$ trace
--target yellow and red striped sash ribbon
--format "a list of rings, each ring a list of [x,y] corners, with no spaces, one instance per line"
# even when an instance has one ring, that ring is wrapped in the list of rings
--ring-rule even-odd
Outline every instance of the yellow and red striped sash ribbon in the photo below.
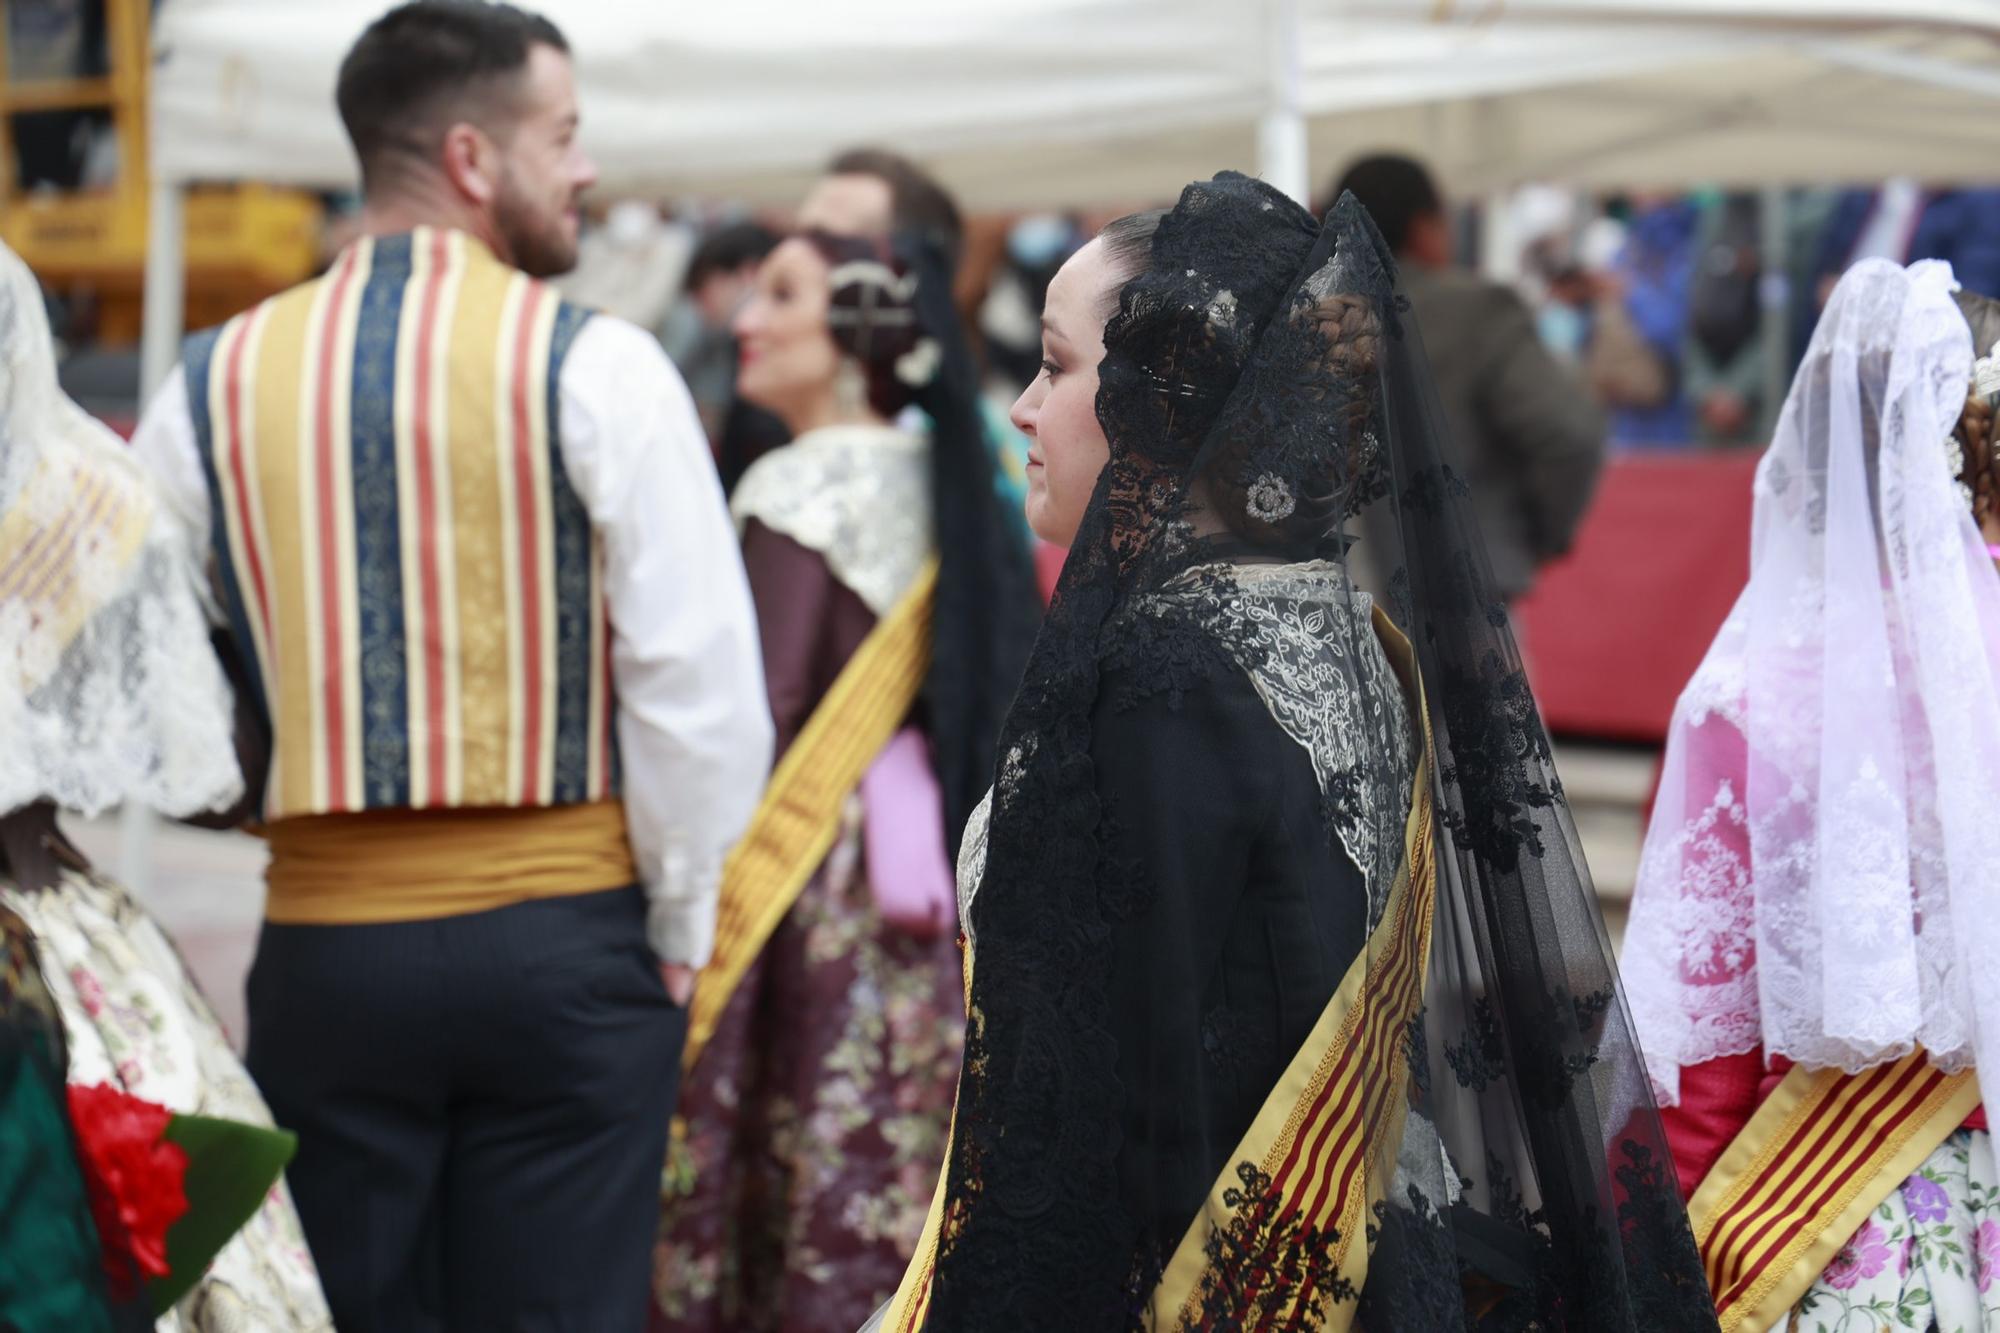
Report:
[[[1277,1328],[1344,1329],[1351,1323],[1355,1305],[1317,1287],[1309,1268],[1290,1289],[1262,1288],[1260,1276],[1288,1271],[1283,1251],[1302,1231],[1315,1231],[1331,1245],[1332,1270],[1358,1291],[1365,1282],[1368,1257],[1366,1226],[1388,1183],[1405,1124],[1398,1102],[1408,1082],[1402,1037],[1422,1002],[1435,898],[1431,787],[1432,754],[1422,691],[1410,645],[1377,608],[1377,630],[1405,686],[1414,716],[1422,721],[1423,746],[1405,831],[1403,860],[1382,920],[1242,1139],[1174,1254],[1149,1306],[1152,1327],[1178,1329],[1203,1327],[1205,1294],[1224,1293],[1230,1316]],[[1269,1188],[1250,1198],[1237,1168],[1253,1162]]]
[[[1980,1103],[1977,1081],[1971,1072],[1944,1075],[1921,1052],[1850,1075],[1834,1070],[1792,1069],[1725,1151],[1691,1200],[1690,1214],[1723,1331],[1768,1329],[1784,1318],[1868,1216]]]
[[[1166,1267],[1147,1307],[1147,1324],[1156,1328],[1200,1328],[1205,1290],[1239,1292],[1255,1312],[1256,1327],[1344,1329],[1353,1321],[1354,1301],[1335,1302],[1308,1279],[1285,1291],[1244,1290],[1246,1273],[1283,1271],[1273,1252],[1302,1226],[1333,1227],[1334,1270],[1358,1291],[1367,1267],[1366,1218],[1386,1188],[1404,1125],[1395,1100],[1406,1083],[1401,1035],[1422,1001],[1435,896],[1431,739],[1414,653],[1408,641],[1377,607],[1374,626],[1403,682],[1414,716],[1422,721],[1424,742],[1405,830],[1404,855],[1384,917],[1258,1113]],[[916,1333],[926,1318],[943,1227],[950,1149],[921,1238],[895,1296],[868,1328],[886,1333]],[[1238,1163],[1255,1163],[1273,1185],[1268,1193],[1232,1208],[1224,1198],[1242,1187]],[[1209,1239],[1219,1228],[1253,1244],[1220,1246],[1231,1271],[1216,1274]]]
[[[702,971],[690,1007],[683,1069],[693,1070],[738,983],[832,847],[838,833],[843,804],[909,713],[928,669],[931,647],[930,631],[938,565],[932,557],[896,606],[871,630],[781,760],[747,830],[725,863],[713,955]]]

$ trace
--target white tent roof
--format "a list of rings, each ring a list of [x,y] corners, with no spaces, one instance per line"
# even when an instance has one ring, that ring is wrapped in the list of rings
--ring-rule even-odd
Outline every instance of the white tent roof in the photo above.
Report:
[[[1939,182],[2000,177],[2000,0],[1293,0],[1260,7],[1234,0],[736,0],[732,3],[636,5],[614,0],[541,0],[577,48],[588,141],[611,191],[789,200],[833,150],[863,142],[899,147],[927,162],[975,208],[1164,198],[1191,177],[1256,163],[1256,121],[1272,101],[1267,14],[1298,13],[1299,105],[1308,118],[1312,179],[1323,180],[1353,151],[1381,146],[1418,150],[1461,193],[1533,179],[1615,185],[1866,181],[1907,174]],[[169,179],[249,178],[328,187],[351,182],[353,166],[331,104],[339,56],[385,0],[317,0],[309,6],[263,0],[168,0],[155,21],[154,164]]]

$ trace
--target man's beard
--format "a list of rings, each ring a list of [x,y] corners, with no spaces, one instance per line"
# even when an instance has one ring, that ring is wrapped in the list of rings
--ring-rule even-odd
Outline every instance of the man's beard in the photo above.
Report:
[[[509,177],[503,177],[500,191],[495,201],[495,224],[512,253],[513,265],[534,278],[550,278],[569,272],[577,263],[577,243],[568,235],[562,213],[545,214],[535,208]]]

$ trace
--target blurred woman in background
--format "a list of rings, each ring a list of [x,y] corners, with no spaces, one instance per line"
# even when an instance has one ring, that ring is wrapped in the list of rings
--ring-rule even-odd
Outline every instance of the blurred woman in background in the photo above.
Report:
[[[994,744],[1036,614],[1030,571],[1004,526],[978,416],[976,372],[951,304],[949,269],[940,247],[919,237],[890,242],[807,233],[774,249],[737,321],[741,396],[781,417],[794,439],[751,466],[732,496],[758,612],[781,765],[725,880],[714,959],[698,985],[655,1278],[662,1329],[852,1331],[893,1289],[922,1224],[924,1192],[946,1134],[964,1019],[949,866],[967,817],[990,778]],[[913,403],[933,424],[928,438],[890,424]]]

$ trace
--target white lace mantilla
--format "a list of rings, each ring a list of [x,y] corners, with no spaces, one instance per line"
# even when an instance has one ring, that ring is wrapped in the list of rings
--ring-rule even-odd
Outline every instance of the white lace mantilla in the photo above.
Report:
[[[2000,1065],[2000,918],[1994,909],[2000,835],[2000,579],[1939,451],[1965,401],[1973,350],[1946,266],[1864,261],[1833,292],[1756,478],[1752,577],[1676,708],[1620,961],[1635,1026],[1660,1098],[1676,1102],[1681,1068],[1758,1048],[1808,1067],[1857,1071],[1921,1048],[1940,1069]]]
[[[0,813],[42,798],[89,816],[129,800],[177,817],[225,805],[240,793],[230,690],[212,651],[186,543],[173,517],[155,504],[148,480],[124,444],[64,396],[57,383],[52,345],[39,287],[19,258],[0,245],[0,734],[7,748],[0,764]]]
[[[911,584],[933,548],[928,445],[924,437],[888,427],[840,426],[812,431],[760,458],[746,473],[733,494],[731,508],[739,529],[753,519],[823,556],[834,576],[878,616],[885,616]]]

